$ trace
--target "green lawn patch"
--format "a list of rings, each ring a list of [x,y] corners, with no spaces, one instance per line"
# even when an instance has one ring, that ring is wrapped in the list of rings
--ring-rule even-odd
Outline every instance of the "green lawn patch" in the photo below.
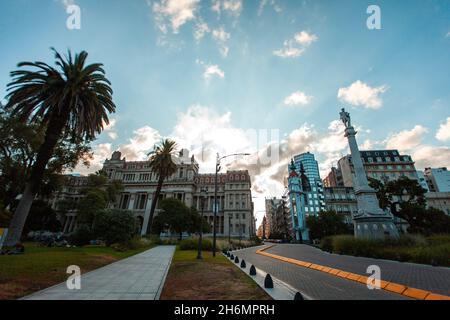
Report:
[[[73,265],[78,265],[83,273],[93,270],[111,263],[131,256],[149,249],[154,246],[150,244],[144,247],[138,249],[123,251],[118,251],[110,247],[98,246],[91,246],[72,248],[53,248],[41,247],[31,243],[25,243],[26,251],[24,255],[0,256],[0,300],[9,299],[16,299],[51,286],[66,280],[68,276],[66,272],[68,266]]]
[[[270,300],[271,298],[252,279],[247,276],[235,266],[225,257],[219,252],[214,259],[211,252],[203,252],[203,260],[197,260],[197,251],[182,251],[177,248],[163,290],[161,297],[162,300]]]

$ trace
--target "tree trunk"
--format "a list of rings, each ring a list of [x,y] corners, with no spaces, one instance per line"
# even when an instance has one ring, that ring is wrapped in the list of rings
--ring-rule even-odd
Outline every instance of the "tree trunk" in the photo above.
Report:
[[[164,177],[160,176],[160,179],[159,177],[157,188],[154,194],[154,196],[152,200],[152,204],[151,207],[149,220],[147,226],[147,232],[146,232],[148,235],[151,234],[152,225],[154,214],[159,196],[161,192],[162,186],[164,181]]]
[[[15,245],[20,242],[24,226],[34,199],[38,191],[48,162],[52,156],[55,147],[61,135],[68,118],[70,110],[69,108],[65,108],[62,114],[55,112],[52,116],[47,127],[43,144],[40,146],[35,163],[32,168],[30,178],[26,184],[24,192],[16,209],[14,215],[10,224],[9,229],[5,243],[5,247],[10,247]]]

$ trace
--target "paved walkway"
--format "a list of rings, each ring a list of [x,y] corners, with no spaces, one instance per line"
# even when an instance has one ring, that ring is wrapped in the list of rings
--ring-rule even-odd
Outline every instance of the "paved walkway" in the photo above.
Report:
[[[381,270],[381,278],[386,281],[398,283],[406,286],[433,292],[439,294],[450,296],[450,268],[442,267],[436,267],[425,265],[369,258],[332,254],[327,253],[317,248],[306,245],[281,244],[271,248],[266,252],[286,257],[309,262],[350,272],[362,275],[366,275],[367,267],[371,265],[378,265]]]
[[[397,294],[382,290],[369,290],[366,285],[337,277],[319,271],[298,266],[257,254],[256,250],[262,247],[250,248],[233,252],[236,255],[241,259],[245,259],[245,261],[285,282],[300,292],[316,300],[409,300],[408,298]]]
[[[38,292],[24,298],[27,300],[158,300],[160,296],[171,261],[175,250],[175,246],[158,246],[142,253],[119,261],[87,273],[81,276],[81,290],[68,290],[65,282]]]

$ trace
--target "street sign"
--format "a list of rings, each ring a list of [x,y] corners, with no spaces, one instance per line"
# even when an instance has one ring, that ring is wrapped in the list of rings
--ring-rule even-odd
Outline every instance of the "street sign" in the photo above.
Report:
[[[8,231],[8,229],[2,228],[0,228],[0,249],[1,251],[4,242],[6,238]]]

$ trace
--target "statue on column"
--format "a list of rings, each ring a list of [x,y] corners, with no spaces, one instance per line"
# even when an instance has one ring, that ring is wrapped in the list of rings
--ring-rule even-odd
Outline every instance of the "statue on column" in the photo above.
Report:
[[[351,161],[353,168],[354,174],[352,175],[354,191],[356,196],[358,212],[353,214],[353,219],[356,237],[375,239],[381,239],[387,236],[394,237],[398,237],[398,231],[394,223],[392,214],[387,210],[381,209],[374,189],[370,187],[357,143],[356,138],[357,133],[352,126],[350,114],[342,108],[340,114],[340,118],[346,127],[345,136],[348,140],[349,146],[351,153]]]
[[[341,111],[340,115],[341,119],[345,126],[347,128],[351,127],[351,118],[349,113],[344,110],[346,109],[342,108]]]

